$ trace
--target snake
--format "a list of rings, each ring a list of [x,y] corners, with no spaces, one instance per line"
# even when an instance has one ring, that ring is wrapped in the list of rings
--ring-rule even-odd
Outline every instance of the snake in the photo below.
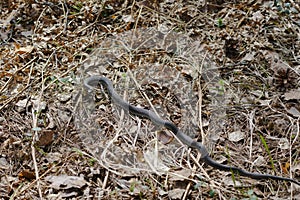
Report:
[[[180,130],[176,125],[169,121],[161,119],[159,116],[150,110],[139,107],[134,106],[124,100],[115,90],[111,81],[107,78],[103,76],[94,75],[85,79],[83,84],[88,91],[94,90],[96,86],[100,84],[107,89],[108,94],[111,99],[114,103],[120,107],[125,111],[129,111],[132,115],[148,119],[156,125],[164,127],[170,131],[184,144],[199,151],[201,155],[200,160],[201,161],[214,168],[223,171],[229,171],[237,175],[259,180],[264,179],[270,179],[275,180],[286,181],[294,183],[300,186],[300,182],[298,180],[290,178],[268,174],[257,173],[253,173],[240,168],[219,163],[212,158],[209,154],[207,149],[202,143],[198,142],[187,135]]]

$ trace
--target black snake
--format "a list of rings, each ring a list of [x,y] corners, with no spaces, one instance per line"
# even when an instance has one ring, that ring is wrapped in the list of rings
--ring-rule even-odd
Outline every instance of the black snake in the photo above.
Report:
[[[95,85],[101,84],[106,87],[109,95],[115,104],[119,105],[123,109],[130,112],[131,114],[146,118],[152,121],[155,125],[163,126],[174,133],[175,136],[184,144],[190,147],[197,149],[201,154],[200,160],[213,167],[217,169],[226,171],[230,171],[241,176],[249,177],[253,179],[264,179],[283,180],[292,182],[296,184],[300,185],[300,182],[294,179],[290,178],[282,177],[268,174],[252,173],[236,167],[221,164],[212,159],[209,155],[207,150],[203,144],[194,140],[190,137],[178,129],[172,122],[162,119],[153,112],[149,110],[141,108],[131,105],[127,102],[122,99],[116,92],[113,87],[112,82],[108,78],[99,76],[92,76],[84,80],[84,86],[88,88],[89,90],[93,90]]]

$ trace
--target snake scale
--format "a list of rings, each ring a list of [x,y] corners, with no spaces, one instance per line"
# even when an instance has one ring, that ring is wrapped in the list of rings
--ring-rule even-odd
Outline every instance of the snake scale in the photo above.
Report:
[[[213,168],[225,171],[230,171],[235,174],[242,176],[248,177],[254,179],[268,179],[288,181],[300,185],[300,182],[294,179],[278,176],[268,174],[252,173],[239,168],[218,163],[210,157],[208,152],[205,146],[201,143],[194,140],[190,137],[182,132],[179,128],[175,126],[172,122],[162,119],[152,111],[134,106],[123,100],[123,98],[117,94],[114,88],[112,82],[108,78],[99,76],[92,76],[84,80],[84,85],[87,89],[92,91],[96,85],[100,84],[104,86],[107,90],[109,95],[113,102],[119,106],[126,111],[129,111],[131,114],[149,119],[156,125],[163,126],[174,133],[174,134],[181,142],[189,147],[197,149],[201,154],[200,160],[208,165],[213,167]]]

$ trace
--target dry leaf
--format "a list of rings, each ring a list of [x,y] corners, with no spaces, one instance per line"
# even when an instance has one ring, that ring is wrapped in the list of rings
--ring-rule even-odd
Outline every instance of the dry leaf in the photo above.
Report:
[[[290,165],[287,161],[282,167],[282,169],[283,173],[288,174],[289,174],[289,169]]]
[[[36,98],[32,97],[31,101],[32,103],[32,107],[33,105],[34,110],[39,111],[45,110],[47,106],[47,102],[43,101],[39,101],[41,100],[38,98]]]
[[[62,159],[63,155],[61,153],[55,152],[51,153],[53,152],[50,152],[46,154],[45,158],[47,159],[48,163],[60,162]]]
[[[232,132],[228,134],[228,139],[233,142],[237,142],[244,139],[245,137],[245,133],[241,131],[234,131],[236,132]]]
[[[22,47],[18,48],[16,45],[15,53],[20,54],[31,53],[33,51],[34,47],[32,46]]]
[[[3,41],[7,40],[9,36],[8,37],[8,32],[3,32],[3,30],[0,30],[0,39],[4,40]]]
[[[176,181],[183,181],[185,180],[192,175],[192,170],[188,169],[183,169],[176,171],[169,175],[170,179],[169,177],[169,180]]]
[[[26,107],[27,106],[29,102],[28,103],[28,98],[24,98],[26,99],[22,99],[18,101],[15,105],[18,107],[16,108],[18,112],[22,112],[25,111]]]
[[[295,117],[300,117],[300,113],[299,110],[294,107],[291,107],[291,108],[287,110],[287,112]]]
[[[287,138],[280,138],[279,142],[278,145],[279,143],[279,148],[284,149],[289,149],[290,147],[290,146],[289,142]]]
[[[123,15],[122,18],[124,22],[134,22],[135,21],[133,17],[131,16],[133,15]]]
[[[61,176],[49,176],[45,177],[45,180],[51,183],[50,187],[51,187],[54,189],[58,190],[75,188],[80,189],[86,185],[87,184],[83,177],[73,176],[63,175],[59,175]]]
[[[223,179],[223,183],[228,186],[238,186],[236,187],[241,186],[242,186],[242,183],[241,182],[237,180],[233,180],[231,176],[225,176]],[[235,177],[238,178],[238,176]]]
[[[259,155],[253,162],[253,165],[256,166],[261,166],[267,163],[264,157]]]
[[[52,143],[54,138],[54,131],[50,130],[44,130],[39,133],[39,137],[37,143],[37,145],[42,146],[46,146]]]
[[[177,189],[175,189],[168,191],[168,195],[169,199],[181,199],[185,191],[185,189],[175,188]]]
[[[295,90],[291,90],[285,93],[284,96],[285,100],[299,100],[300,98],[300,90],[298,89],[293,89]]]
[[[35,173],[32,171],[25,169],[26,170],[22,170],[19,174],[18,177],[19,175],[19,179],[25,178],[26,179],[31,180],[35,179]]]
[[[1,157],[0,160],[0,169],[9,169],[10,165],[4,157]]]
[[[158,131],[157,135],[158,139],[161,143],[165,145],[170,143],[173,139],[173,134],[172,136],[169,132],[163,131]]]
[[[247,53],[241,60],[241,62],[250,62],[254,60],[254,54],[252,53]]]

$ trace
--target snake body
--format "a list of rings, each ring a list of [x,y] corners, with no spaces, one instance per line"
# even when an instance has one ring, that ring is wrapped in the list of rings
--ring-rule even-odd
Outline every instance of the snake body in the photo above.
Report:
[[[119,106],[126,111],[129,111],[131,114],[149,119],[156,125],[163,126],[169,130],[172,131],[175,136],[184,144],[190,147],[197,149],[201,154],[200,160],[208,165],[220,170],[226,171],[230,171],[235,174],[236,174],[254,179],[265,179],[282,180],[292,182],[296,184],[300,185],[300,182],[294,179],[278,176],[268,174],[252,173],[239,168],[218,163],[210,157],[208,152],[205,146],[201,143],[194,140],[190,137],[182,132],[179,128],[169,121],[162,119],[152,111],[134,106],[125,101],[124,101],[122,97],[118,95],[114,89],[112,82],[108,78],[99,76],[92,76],[84,80],[84,85],[88,90],[92,91],[96,85],[100,84],[104,86],[107,90],[109,95],[113,102]]]

